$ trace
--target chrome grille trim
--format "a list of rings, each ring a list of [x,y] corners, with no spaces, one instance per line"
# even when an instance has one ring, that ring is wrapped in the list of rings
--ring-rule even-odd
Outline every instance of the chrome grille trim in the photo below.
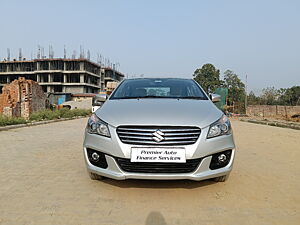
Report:
[[[142,144],[151,145],[187,145],[194,144],[198,139],[201,132],[201,129],[197,127],[191,127],[183,126],[185,127],[173,126],[175,127],[169,126],[119,126],[117,129],[117,133],[120,139],[123,143],[137,145],[144,145]],[[160,142],[155,141],[153,133],[160,130],[163,134],[163,140],[159,141]]]

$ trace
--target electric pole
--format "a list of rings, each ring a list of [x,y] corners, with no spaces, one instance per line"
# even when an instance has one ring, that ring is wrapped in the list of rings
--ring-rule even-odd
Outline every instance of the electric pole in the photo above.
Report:
[[[247,76],[246,74],[246,78],[245,91],[245,112],[247,115]]]

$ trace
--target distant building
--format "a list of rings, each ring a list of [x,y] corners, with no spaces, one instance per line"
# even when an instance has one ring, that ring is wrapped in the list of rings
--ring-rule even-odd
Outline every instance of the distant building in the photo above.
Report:
[[[17,61],[0,61],[0,94],[2,91],[2,86],[20,77],[24,77],[37,82],[41,85],[44,92],[51,93],[98,93],[105,90],[108,81],[120,81],[124,78],[123,74],[109,67],[102,67],[98,64],[86,59],[66,59],[59,58],[55,59],[40,59]]]
[[[124,79],[124,75],[109,67],[103,67],[105,68],[101,68],[101,74],[104,78],[104,85],[106,89],[107,87],[107,82],[119,82],[123,80]]]

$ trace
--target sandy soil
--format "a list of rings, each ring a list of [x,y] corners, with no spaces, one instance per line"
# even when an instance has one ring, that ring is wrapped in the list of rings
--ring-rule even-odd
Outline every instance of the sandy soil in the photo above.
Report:
[[[211,181],[196,182],[190,181],[142,181],[138,180],[116,181],[108,179],[101,181],[92,181],[86,173],[81,146],[86,119],[74,120],[32,127],[0,132],[0,224],[34,224],[38,225],[45,224],[57,225],[62,224],[101,224],[105,225],[116,224],[144,224],[148,225],[179,224],[239,225],[244,224],[258,225],[281,224],[300,224],[300,166],[299,162],[300,154],[300,131],[254,124],[237,121],[233,121],[236,143],[238,147],[234,169],[228,181],[224,183],[215,183]]]

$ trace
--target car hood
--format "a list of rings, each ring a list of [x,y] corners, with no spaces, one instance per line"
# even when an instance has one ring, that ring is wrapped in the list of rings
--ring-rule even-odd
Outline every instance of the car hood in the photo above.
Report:
[[[209,100],[174,99],[121,99],[119,100],[107,100],[103,106],[96,111],[96,115],[102,120],[115,127],[122,125],[156,125],[179,126],[196,126],[203,128],[209,125],[219,119],[223,113]]]

